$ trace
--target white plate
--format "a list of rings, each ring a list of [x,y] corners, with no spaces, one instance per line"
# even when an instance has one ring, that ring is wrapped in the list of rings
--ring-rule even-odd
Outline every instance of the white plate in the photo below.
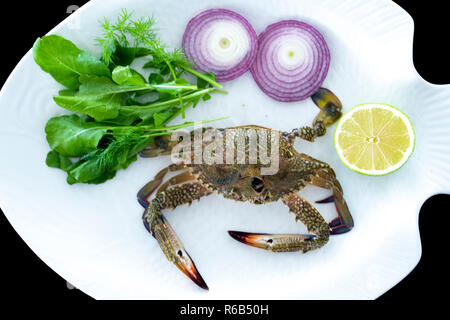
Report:
[[[237,11],[247,18],[259,34],[270,23],[289,18],[303,20],[318,27],[328,43],[332,56],[330,71],[324,84],[338,95],[347,110],[355,105],[366,102],[383,102],[396,106],[409,115],[414,125],[417,137],[415,154],[402,169],[386,177],[368,177],[354,173],[341,164],[333,146],[332,129],[315,143],[297,142],[297,148],[334,166],[356,224],[350,233],[333,237],[324,248],[307,254],[273,254],[243,245],[230,238],[226,230],[237,230],[260,232],[298,232],[300,228],[281,202],[258,206],[226,200],[219,196],[210,196],[189,207],[181,207],[167,215],[209,286],[210,292],[202,291],[166,260],[156,242],[141,225],[142,210],[135,198],[137,190],[158,171],[168,164],[169,158],[141,159],[111,181],[99,186],[83,185],[67,186],[64,172],[46,167],[44,160],[49,149],[45,139],[44,126],[49,117],[66,113],[51,101],[60,86],[34,63],[30,52],[23,58],[0,92],[0,206],[15,229],[38,256],[62,277],[92,297],[102,299],[291,299],[376,298],[396,284],[410,272],[420,259],[421,251],[418,223],[418,212],[423,202],[434,193],[450,193],[450,87],[428,84],[415,71],[412,61],[413,22],[410,16],[396,4],[386,0],[300,0],[208,1],[96,0],[89,3],[50,32],[67,37],[84,49],[100,52],[92,40],[100,34],[99,21],[104,16],[115,18],[123,7],[142,15],[154,13],[163,39],[171,46],[179,47],[186,22],[197,13],[213,6]],[[207,119],[228,115],[232,118],[216,125],[258,124],[284,130],[311,123],[318,110],[311,101],[286,104],[274,102],[260,91],[248,73],[226,85],[229,96],[218,95],[187,114],[188,120]],[[301,192],[312,201],[328,195],[327,191],[312,187]],[[335,213],[332,205],[317,205],[326,218],[331,219]]]

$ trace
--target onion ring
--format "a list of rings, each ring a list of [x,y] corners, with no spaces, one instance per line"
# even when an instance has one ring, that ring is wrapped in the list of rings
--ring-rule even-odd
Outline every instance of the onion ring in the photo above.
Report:
[[[306,23],[294,20],[285,20],[270,25],[258,36],[258,44],[259,50],[254,63],[250,69],[254,79],[263,92],[275,100],[285,102],[301,101],[311,96],[320,88],[328,72],[330,60],[330,53],[327,45],[323,37],[318,30]]]
[[[233,80],[249,70],[252,65],[257,54],[258,39],[255,31],[248,21],[240,15],[232,11],[224,9],[211,9],[202,12],[190,20],[183,35],[182,46],[186,57],[195,64],[195,69],[202,72],[214,72],[217,81],[222,82]]]

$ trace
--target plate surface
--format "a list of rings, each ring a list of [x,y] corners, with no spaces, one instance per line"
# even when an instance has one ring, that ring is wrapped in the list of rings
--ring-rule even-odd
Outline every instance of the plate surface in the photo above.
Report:
[[[136,201],[136,191],[169,163],[169,158],[141,159],[111,181],[99,186],[81,185],[67,186],[64,172],[46,167],[44,162],[48,149],[43,128],[50,117],[67,113],[51,101],[60,86],[34,63],[30,51],[19,63],[0,93],[0,148],[5,151],[0,158],[0,205],[11,224],[36,254],[58,274],[90,296],[100,299],[374,299],[396,284],[412,270],[420,259],[421,249],[417,215],[423,202],[435,193],[450,193],[450,85],[438,86],[426,82],[415,71],[412,60],[413,20],[402,8],[388,0],[252,0],[244,1],[234,0],[209,2],[197,0],[160,1],[152,0],[96,0],[90,2],[50,32],[69,38],[83,49],[99,53],[92,40],[101,33],[98,21],[104,16],[114,19],[123,7],[140,15],[155,15],[161,36],[170,46],[179,47],[184,29],[189,19],[204,9],[219,7],[235,10],[247,18],[258,34],[270,23],[285,19],[298,19],[312,24],[324,35],[332,55],[330,70],[324,85],[334,91],[344,104],[344,111],[364,102],[382,102],[396,106],[410,117],[416,132],[416,149],[410,160],[401,170],[384,177],[368,177],[353,172],[340,162],[333,145],[333,128],[315,143],[296,141],[296,149],[332,164],[344,189],[347,202],[355,220],[355,228],[348,234],[332,237],[324,248],[307,254],[273,254],[243,245],[228,237],[227,230],[279,233],[304,231],[281,202],[258,206],[230,201],[215,195],[168,213],[167,217],[183,242],[210,288],[209,292],[199,289],[166,260],[157,244],[144,228],[141,221],[142,209]],[[278,103],[265,96],[248,73],[225,85],[228,96],[219,95],[187,113],[187,120],[209,119],[224,116],[231,118],[213,125],[222,127],[245,124],[256,124],[284,130],[310,124],[318,110],[310,100],[298,103]],[[311,201],[325,197],[329,192],[310,186],[300,193]],[[335,216],[334,205],[316,205],[328,221]]]

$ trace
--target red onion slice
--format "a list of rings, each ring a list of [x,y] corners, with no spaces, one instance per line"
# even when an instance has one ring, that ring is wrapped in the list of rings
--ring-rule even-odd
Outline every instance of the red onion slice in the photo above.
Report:
[[[238,77],[247,71],[252,65],[257,53],[257,36],[254,30],[248,21],[240,15],[232,11],[224,9],[212,9],[202,12],[190,20],[183,35],[182,46],[185,54],[188,59],[195,63],[195,69],[204,72],[213,72],[219,82],[229,81]]]
[[[269,26],[258,36],[258,44],[259,50],[251,71],[254,79],[263,92],[277,101],[288,102],[304,100],[316,92],[322,84],[328,72],[330,60],[330,55],[328,47],[322,35],[313,27],[303,22],[292,20],[284,20]]]

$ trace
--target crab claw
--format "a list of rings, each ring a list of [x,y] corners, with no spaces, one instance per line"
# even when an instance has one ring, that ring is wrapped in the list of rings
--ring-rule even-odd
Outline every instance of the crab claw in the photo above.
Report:
[[[248,245],[259,248],[274,252],[284,252],[304,250],[306,243],[316,237],[315,235],[289,234],[278,234],[256,233],[251,233],[236,231],[228,231],[229,235],[236,240],[245,244]]]
[[[341,202],[342,201],[335,201],[335,204],[338,215],[338,217],[330,222],[329,225],[331,229],[331,234],[334,235],[346,233],[352,229],[354,225],[354,222],[349,210],[345,201]]]
[[[321,204],[325,203],[329,203],[334,202],[335,204],[338,215],[338,217],[334,219],[328,224],[331,229],[331,234],[334,235],[346,233],[352,229],[354,225],[353,219],[351,215],[347,205],[345,201],[337,201],[334,195],[321,200],[315,202]]]
[[[322,122],[326,126],[332,125],[334,123],[341,117],[342,104],[335,94],[329,90],[324,88],[319,88],[319,90],[311,96],[313,101],[321,110],[320,112],[314,121],[314,125],[318,122]]]
[[[152,181],[148,182],[145,186],[141,188],[137,195],[137,198],[139,203],[142,207],[147,208],[149,204],[148,199],[156,190],[161,184],[165,175],[167,174],[169,168],[165,168],[159,172]]]
[[[335,201],[334,195],[332,195],[326,198],[321,200],[315,201],[316,203],[321,204],[331,203]]]
[[[202,289],[209,290],[207,285],[198,271],[192,259],[182,245],[181,242],[166,219],[162,215],[154,220],[153,226],[149,226],[144,219],[144,224],[156,239],[158,242],[167,259],[176,265],[176,267]]]

